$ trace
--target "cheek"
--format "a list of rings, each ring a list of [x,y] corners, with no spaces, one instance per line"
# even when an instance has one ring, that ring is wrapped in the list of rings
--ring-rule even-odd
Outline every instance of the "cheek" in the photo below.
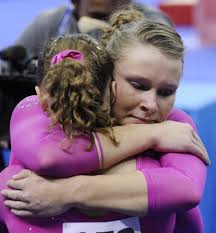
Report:
[[[120,107],[124,108],[124,109],[128,110],[136,106],[138,101],[138,96],[136,92],[133,87],[131,87],[128,83],[124,83],[124,84],[118,87],[117,92],[117,102],[119,103]]]
[[[169,114],[173,107],[175,99],[175,97],[169,97],[171,98],[164,99],[160,101],[159,107],[160,111],[159,110],[160,114],[160,122],[165,121],[167,118]]]
[[[138,99],[136,93],[132,87],[129,84],[121,82],[123,83],[117,83],[116,94],[116,98],[114,103],[112,107],[113,111],[116,115],[121,115],[121,116],[126,114],[137,106]]]

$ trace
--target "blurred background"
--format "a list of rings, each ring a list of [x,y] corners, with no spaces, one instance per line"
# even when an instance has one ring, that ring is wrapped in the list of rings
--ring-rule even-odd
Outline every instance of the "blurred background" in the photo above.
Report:
[[[215,198],[216,194],[216,154],[216,95],[216,0],[138,0],[135,2],[143,3],[163,10],[174,22],[178,31],[181,35],[185,43],[186,47],[185,67],[182,82],[180,86],[176,101],[176,106],[181,108],[188,112],[193,118],[197,124],[198,130],[207,148],[212,163],[208,170],[208,176],[204,196],[200,206],[205,224],[205,233],[211,233],[216,232],[216,223],[214,220],[214,215],[216,212],[216,202]],[[0,0],[0,51],[9,46],[13,45],[18,37],[22,32],[42,11],[60,6],[64,4],[69,5],[69,0],[39,0],[35,1],[23,0]],[[0,164],[1,169],[6,166],[9,158],[10,151],[7,144],[3,144],[1,149]],[[0,88],[7,88],[8,81],[0,74]],[[17,85],[10,89],[11,94],[19,89],[21,84]],[[4,115],[4,108],[0,108],[0,120],[2,114]],[[4,127],[4,123],[0,122],[0,130]],[[3,100],[0,93],[0,107]],[[4,106],[8,103],[4,101]],[[22,95],[25,96],[25,90]]]

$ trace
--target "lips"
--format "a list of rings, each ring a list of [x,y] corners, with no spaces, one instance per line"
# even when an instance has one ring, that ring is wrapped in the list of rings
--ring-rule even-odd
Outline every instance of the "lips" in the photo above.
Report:
[[[133,116],[132,117],[139,120],[140,122],[145,123],[152,124],[153,123],[157,123],[157,121],[155,120],[145,118],[141,117]]]

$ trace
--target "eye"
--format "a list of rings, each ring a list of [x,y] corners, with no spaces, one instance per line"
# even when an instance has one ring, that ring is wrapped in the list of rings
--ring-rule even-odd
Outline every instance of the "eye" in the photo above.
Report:
[[[176,91],[171,89],[162,89],[158,91],[158,95],[164,97],[168,97],[174,94]]]
[[[139,82],[133,81],[129,81],[129,82],[134,88],[139,90],[146,91],[150,89],[151,88],[147,85],[141,84]]]

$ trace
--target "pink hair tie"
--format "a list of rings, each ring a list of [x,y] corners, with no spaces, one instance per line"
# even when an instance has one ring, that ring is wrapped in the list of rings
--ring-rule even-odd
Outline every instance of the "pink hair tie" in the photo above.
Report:
[[[77,61],[82,61],[84,57],[82,52],[75,50],[65,50],[60,52],[55,55],[54,56],[51,61],[51,66],[59,63],[66,58],[70,58]]]

